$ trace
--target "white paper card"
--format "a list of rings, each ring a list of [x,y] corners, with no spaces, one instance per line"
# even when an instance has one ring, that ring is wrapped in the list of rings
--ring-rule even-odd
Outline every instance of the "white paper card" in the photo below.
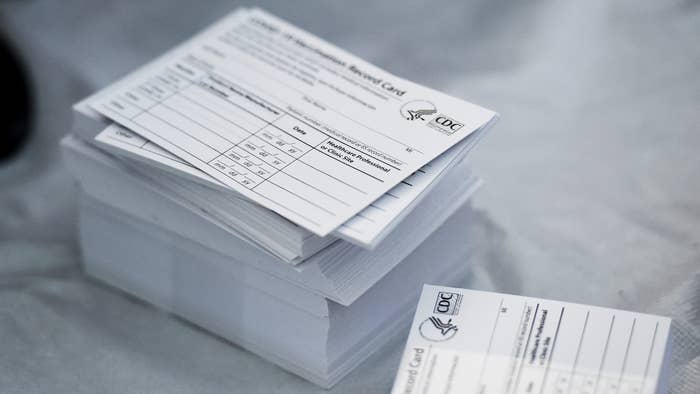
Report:
[[[577,304],[502,294],[425,285],[393,388],[392,394],[427,393],[545,393],[630,394],[657,393],[670,327],[670,318]]]
[[[488,110],[396,77],[259,9],[234,13],[152,63],[100,92],[89,101],[90,106],[103,115],[123,125],[247,197],[321,236],[330,233],[423,166],[495,118],[496,114]]]

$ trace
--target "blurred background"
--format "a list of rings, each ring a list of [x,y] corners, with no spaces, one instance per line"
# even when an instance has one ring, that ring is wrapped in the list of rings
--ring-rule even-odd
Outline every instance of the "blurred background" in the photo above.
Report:
[[[42,1],[0,1],[0,347],[0,392],[208,392],[285,393],[321,390],[238,348],[121,293],[84,277],[80,272],[80,255],[76,240],[76,185],[62,164],[57,141],[71,129],[71,104],[166,50],[241,5],[258,5],[396,74],[495,110],[503,117],[473,155],[474,168],[487,182],[474,199],[478,218],[465,232],[475,247],[467,287],[543,297],[667,315],[674,318],[671,387],[673,393],[700,393],[700,72],[700,0],[578,2],[485,0],[436,2],[402,1],[305,2],[167,1],[46,0]],[[403,336],[374,356],[331,391],[341,393],[389,392],[402,346]]]

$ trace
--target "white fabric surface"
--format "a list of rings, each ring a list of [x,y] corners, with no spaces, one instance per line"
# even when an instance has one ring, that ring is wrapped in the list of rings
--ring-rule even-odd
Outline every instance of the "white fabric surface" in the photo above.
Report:
[[[468,262],[472,274],[465,286],[664,314],[673,317],[672,393],[700,393],[700,153],[700,2],[691,0],[653,1],[518,2],[481,0],[468,2],[369,1],[328,3],[262,2],[263,7],[398,74],[495,109],[503,118],[476,150],[475,168],[488,182],[476,197],[478,220],[464,234],[478,253]],[[9,393],[208,392],[276,393],[317,392],[323,391],[220,339],[82,275],[75,238],[75,186],[60,161],[56,140],[70,129],[69,104],[180,41],[238,5],[230,1],[191,2],[187,1],[63,1],[11,1],[0,4],[0,26],[11,32],[31,67],[37,91],[39,118],[32,143],[17,160],[0,166],[0,391]],[[403,333],[331,391],[335,393],[388,393],[404,340]]]

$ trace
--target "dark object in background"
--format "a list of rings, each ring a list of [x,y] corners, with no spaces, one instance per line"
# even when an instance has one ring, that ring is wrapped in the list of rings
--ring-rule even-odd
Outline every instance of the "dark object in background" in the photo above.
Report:
[[[0,163],[6,161],[20,150],[30,133],[32,120],[33,104],[29,81],[22,63],[19,58],[17,53],[8,41],[5,35],[0,32],[0,72],[3,82],[0,91]]]

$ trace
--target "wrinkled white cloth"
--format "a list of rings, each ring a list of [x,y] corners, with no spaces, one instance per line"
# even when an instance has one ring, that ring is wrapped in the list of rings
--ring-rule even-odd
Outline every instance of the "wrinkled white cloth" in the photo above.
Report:
[[[497,110],[503,117],[475,152],[475,169],[488,183],[476,196],[477,219],[464,235],[477,252],[468,263],[471,274],[465,286],[673,316],[672,393],[700,393],[700,113],[700,2],[691,0],[653,1],[520,2],[512,1],[431,2],[367,1],[338,3],[262,2],[265,8],[397,74]],[[5,393],[216,392],[267,393],[325,392],[312,385],[204,331],[82,275],[75,234],[76,186],[61,163],[56,141],[70,128],[70,104],[193,34],[237,5],[230,1],[197,2],[165,0],[139,2],[63,0],[0,3],[0,24],[9,31],[30,64],[36,87],[39,115],[33,140],[20,157],[8,164],[0,164],[0,391]],[[389,392],[406,332],[401,334],[334,388],[332,393],[376,393]]]

